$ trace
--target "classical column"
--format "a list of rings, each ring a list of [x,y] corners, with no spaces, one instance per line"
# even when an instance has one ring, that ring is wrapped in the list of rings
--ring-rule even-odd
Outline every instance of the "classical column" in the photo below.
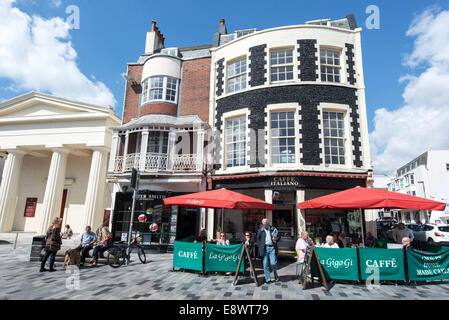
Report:
[[[61,205],[63,192],[65,179],[66,168],[68,156],[68,150],[61,148],[55,148],[53,150],[49,172],[44,197],[42,215],[40,225],[38,230],[38,234],[46,234],[46,231],[54,218],[59,216],[60,214]]]
[[[205,134],[204,130],[199,130],[201,131],[197,131],[197,147],[196,152],[198,159],[197,157],[196,167],[196,171],[201,171],[201,173],[203,169],[204,155],[204,138]]]
[[[149,130],[150,129],[146,128],[142,131],[141,135],[140,154],[140,161],[139,165],[140,171],[145,171],[146,161],[146,157],[148,142]]]
[[[306,231],[305,211],[306,210],[300,209],[296,209],[298,210],[297,221],[297,232],[299,236],[302,231]],[[296,195],[297,203],[300,203],[305,201],[305,190],[303,189],[299,189],[296,191]]]
[[[10,150],[5,162],[0,189],[0,232],[8,232],[12,231],[13,222],[15,213],[20,175],[23,160],[24,152],[17,150]]]
[[[119,139],[118,132],[116,131],[114,131],[112,137],[111,148],[110,155],[108,172],[114,172],[115,170],[115,165],[118,147]]]
[[[93,231],[102,223],[104,211],[104,192],[106,181],[106,163],[108,150],[103,147],[93,147],[93,153],[86,195],[85,206],[85,211],[83,228],[86,226],[91,226]]]
[[[168,139],[168,151],[167,170],[169,171],[173,170],[174,162],[175,162],[176,150],[175,144],[176,140],[176,133],[173,128],[170,128]]]

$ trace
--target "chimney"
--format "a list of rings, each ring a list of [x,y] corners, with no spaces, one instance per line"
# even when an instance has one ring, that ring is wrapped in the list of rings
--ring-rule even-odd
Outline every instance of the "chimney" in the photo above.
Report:
[[[227,34],[227,31],[224,18],[220,18],[220,23],[217,29],[217,32],[214,33],[214,37],[213,44],[214,47],[218,47],[220,44],[220,39],[221,35]]]
[[[156,25],[157,22],[153,20],[152,22],[151,31],[147,32],[146,41],[145,53],[147,54],[151,54],[155,52],[159,49],[164,48],[164,41],[165,39],[159,29]]]

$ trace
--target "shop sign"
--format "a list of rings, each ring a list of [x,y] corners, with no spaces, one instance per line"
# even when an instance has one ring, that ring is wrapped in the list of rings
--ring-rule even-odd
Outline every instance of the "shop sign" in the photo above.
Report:
[[[359,250],[361,277],[362,280],[372,279],[383,280],[405,280],[405,271],[404,266],[403,251],[399,249],[393,249],[387,250],[379,248],[360,248]]]
[[[240,256],[242,252],[242,244],[229,246],[221,246],[207,243],[205,250],[205,271],[235,271],[238,267]],[[244,271],[244,265],[242,262],[239,273]]]
[[[165,193],[148,193],[146,194],[137,194],[136,199],[138,201],[146,201],[161,200],[167,197]]]
[[[422,254],[412,250],[407,250],[408,273],[410,281],[417,281],[440,280],[449,279],[449,250],[438,254]]]
[[[317,247],[315,249],[326,279],[351,280],[358,281],[358,266],[357,253],[356,249],[350,248],[343,248],[339,249],[331,248],[321,248]],[[312,262],[312,273],[314,276],[318,276],[318,270],[316,265]]]
[[[300,187],[300,185],[298,177],[292,176],[289,176],[285,177],[272,177],[272,178],[269,182],[269,187],[280,190],[284,189],[285,190],[295,189],[299,187]]]
[[[186,269],[193,270],[202,271],[202,263],[203,259],[202,248],[202,243],[198,243],[184,242],[174,241],[173,258],[173,267],[176,268]]]

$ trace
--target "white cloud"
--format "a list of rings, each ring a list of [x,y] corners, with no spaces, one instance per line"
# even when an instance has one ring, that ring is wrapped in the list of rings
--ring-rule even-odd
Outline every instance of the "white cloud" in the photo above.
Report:
[[[14,88],[24,91],[31,90],[46,92],[62,97],[94,104],[115,106],[117,102],[112,93],[103,83],[94,79],[91,80],[80,71],[77,64],[77,54],[70,41],[70,26],[62,19],[58,17],[47,19],[37,16],[30,16],[13,6],[15,0],[0,0],[0,78],[10,79],[14,84]]]
[[[411,71],[422,70],[419,75],[407,75],[398,80],[407,83],[403,92],[404,106],[392,111],[388,111],[384,108],[376,109],[374,123],[374,129],[370,135],[371,149],[375,173],[392,173],[396,169],[410,161],[415,157],[430,149],[449,149],[449,27],[449,11],[442,10],[436,7],[430,7],[414,19],[407,32],[407,36],[416,37],[413,51],[405,57],[404,65],[410,67]]]
[[[51,0],[50,3],[51,6],[54,7],[58,8],[62,5],[62,1],[60,0]]]

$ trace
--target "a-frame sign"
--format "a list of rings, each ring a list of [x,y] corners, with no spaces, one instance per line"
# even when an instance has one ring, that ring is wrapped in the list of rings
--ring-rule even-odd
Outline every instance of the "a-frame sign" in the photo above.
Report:
[[[299,279],[299,283],[300,285],[302,281],[303,290],[307,288],[307,276],[311,267],[312,263],[315,262],[315,264],[319,272],[319,275],[322,283],[326,289],[327,291],[328,289],[329,291],[327,282],[325,277],[318,257],[316,251],[314,247],[313,247],[309,249],[308,249],[305,257],[305,261],[307,261],[307,263],[305,271],[305,273],[303,269],[303,274],[300,275]]]
[[[244,258],[244,254],[246,256],[249,262],[250,273],[253,280],[256,286],[258,286],[259,285],[255,271],[250,254],[246,244],[243,244],[242,252],[241,253],[240,258],[233,282],[233,285],[234,287],[238,279],[239,272],[241,265],[242,262]]]

